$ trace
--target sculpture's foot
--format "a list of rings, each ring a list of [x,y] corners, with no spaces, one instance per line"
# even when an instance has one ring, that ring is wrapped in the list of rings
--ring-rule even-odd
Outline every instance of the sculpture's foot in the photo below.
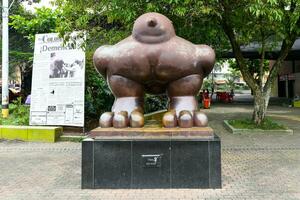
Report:
[[[195,126],[198,127],[203,127],[207,126],[208,122],[208,119],[206,115],[202,112],[198,111],[198,103],[195,97],[193,96],[177,96],[175,97],[170,97],[170,106],[169,104],[170,111],[167,112],[163,117],[163,126],[166,127],[174,127],[178,126],[183,128],[187,128]]]
[[[144,125],[144,117],[142,113],[140,111],[136,110],[132,112],[131,113],[129,117],[127,111],[111,112],[106,112],[102,114],[99,121],[99,125],[103,128],[113,127],[116,128],[125,128],[129,126],[134,128],[143,127]]]
[[[167,128],[176,127],[177,125],[182,128],[189,128],[194,126],[199,127],[206,127],[208,124],[208,119],[206,115],[203,112],[197,111],[192,112],[187,110],[181,110],[177,118],[176,113],[175,111],[170,111],[164,114],[162,122],[163,122],[163,126]]]
[[[169,128],[176,127],[177,125],[177,121],[176,112],[174,111],[169,111],[165,113],[163,117],[162,122],[164,127]]]
[[[194,126],[200,127],[204,127],[208,126],[208,118],[206,114],[200,111],[195,111],[194,114],[193,118],[194,120]]]

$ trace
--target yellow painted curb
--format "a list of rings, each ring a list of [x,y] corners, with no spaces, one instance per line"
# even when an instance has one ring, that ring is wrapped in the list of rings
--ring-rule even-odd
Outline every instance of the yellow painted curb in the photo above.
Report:
[[[62,127],[32,126],[0,126],[0,131],[1,135],[0,135],[2,139],[14,140],[15,139],[26,141],[47,142],[55,142],[62,133],[63,130]]]

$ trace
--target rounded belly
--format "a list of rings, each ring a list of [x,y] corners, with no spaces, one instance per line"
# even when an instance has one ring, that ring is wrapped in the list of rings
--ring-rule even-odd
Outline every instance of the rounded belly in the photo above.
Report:
[[[109,75],[119,75],[128,78],[141,84],[145,87],[145,92],[156,94],[165,93],[167,85],[171,82],[192,74],[196,74],[198,73],[194,63],[193,59],[190,55],[185,52],[176,50],[176,49],[170,47],[166,48],[160,45],[148,45],[144,47],[135,48],[128,52],[124,52],[119,54],[118,58],[114,59],[110,64],[108,72]],[[166,46],[170,46],[169,44],[165,44]]]

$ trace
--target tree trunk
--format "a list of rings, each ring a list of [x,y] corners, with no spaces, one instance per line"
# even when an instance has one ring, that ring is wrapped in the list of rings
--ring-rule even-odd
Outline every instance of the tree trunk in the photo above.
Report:
[[[254,97],[254,109],[252,117],[252,119],[256,125],[260,125],[263,121],[266,115],[267,108],[269,103],[270,95],[270,91],[269,91],[262,93],[261,91],[257,90],[255,90],[253,95]]]
[[[250,72],[240,47],[241,46],[237,39],[237,34],[235,32],[230,20],[232,19],[230,16],[232,10],[230,5],[226,1],[222,1],[222,8],[224,9],[224,13],[221,18],[221,25],[225,33],[228,37],[230,41],[236,61],[242,74],[244,79],[253,92],[254,100],[254,105],[253,120],[257,125],[261,124],[265,117],[269,101],[271,90],[272,85],[278,73],[282,66],[282,64],[288,54],[289,51],[292,47],[298,35],[296,28],[292,29],[292,25],[290,17],[288,17],[287,24],[288,30],[284,39],[283,40],[280,51],[275,63],[270,71],[269,75],[265,84],[264,85],[262,81],[263,77],[263,62],[265,59],[264,36],[262,33],[262,45],[263,49],[262,53],[260,71],[260,83],[258,84],[254,78],[252,73]],[[292,2],[290,10],[294,14],[296,4]],[[295,24],[300,25],[300,17]]]

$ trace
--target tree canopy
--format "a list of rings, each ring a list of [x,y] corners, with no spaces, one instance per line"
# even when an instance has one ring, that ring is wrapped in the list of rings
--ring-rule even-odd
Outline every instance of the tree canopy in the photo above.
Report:
[[[113,43],[129,35],[130,35],[134,21],[137,17],[146,12],[159,12],[165,15],[173,21],[177,35],[186,38],[195,43],[206,43],[214,46],[217,50],[226,48],[229,48],[228,41],[225,37],[224,33],[220,32],[220,28],[215,22],[215,17],[209,7],[204,5],[204,1],[194,1],[188,0],[182,1],[170,0],[148,1],[135,1],[131,0],[127,1],[120,1],[116,0],[110,1],[106,0],[102,1],[85,1],[81,0],[77,1],[56,0],[57,7],[62,11],[62,17],[58,29],[61,33],[69,32],[73,30],[86,30],[90,35],[90,39],[98,40],[98,47],[100,42],[106,42]],[[92,49],[95,46],[91,45]]]
[[[56,24],[58,15],[58,11],[53,11],[52,9],[43,7],[41,8],[37,8],[35,9],[35,13],[25,14],[16,14],[9,17],[11,21],[10,25],[20,33],[30,40],[33,45],[34,42],[34,38],[35,34],[40,33],[44,33],[55,32],[55,30],[57,26]]]
[[[178,35],[187,39],[195,43],[205,43],[211,45],[217,51],[217,56],[221,57],[221,51],[232,49],[238,66],[246,82],[252,90],[254,95],[254,106],[253,119],[258,125],[264,119],[269,100],[272,85],[284,60],[296,39],[300,34],[300,0],[243,0],[239,1],[233,0],[161,0],[153,1],[149,0],[145,1],[133,0],[122,1],[118,0],[104,0],[100,1],[86,0],[56,0],[56,4],[61,11],[63,16],[60,21],[58,29],[62,34],[76,30],[86,30],[89,34],[90,40],[94,41],[91,46],[92,49],[97,43],[95,41],[99,41],[99,45],[108,42],[114,42],[125,36],[130,34],[131,28],[135,19],[140,15],[146,12],[159,12],[167,16],[172,20]],[[256,77],[253,73],[253,65],[256,62],[249,62],[244,58],[240,47],[254,42],[260,45],[260,62],[255,66],[256,70]],[[266,69],[265,65],[266,61],[265,56],[265,52],[279,45],[281,45],[279,56],[272,68],[267,69],[269,75],[265,84],[263,81]]]
[[[185,0],[181,1],[177,0],[140,1],[132,0],[125,1],[113,0],[94,1],[92,0],[56,0],[56,4],[61,11],[63,16],[60,20],[58,30],[63,33],[69,32],[74,30],[85,30],[90,33],[90,37],[98,36],[97,40],[104,39],[113,42],[129,34],[135,19],[140,15],[146,12],[159,12],[167,16],[173,21],[177,34],[195,43],[206,43],[211,45],[218,51],[230,48],[224,25],[230,25],[234,31],[236,40],[240,45],[244,45],[254,41],[260,42],[262,37],[275,45],[278,41],[282,41],[290,32],[299,32],[299,1],[295,0],[244,0],[240,1],[228,0],[223,1],[213,0],[204,1],[194,0]],[[272,49],[272,44],[268,46]]]
[[[272,85],[284,60],[296,39],[300,34],[300,0],[243,0],[239,1],[233,0],[148,0],[144,1],[138,0],[104,0],[100,1],[88,0],[56,0],[55,2],[57,9],[54,14],[45,12],[47,16],[43,15],[32,20],[25,20],[20,16],[14,18],[15,21],[14,26],[24,33],[31,33],[27,35],[42,32],[55,25],[55,30],[64,35],[74,31],[85,31],[87,34],[87,51],[91,52],[100,45],[114,43],[130,35],[134,20],[140,15],[146,12],[158,12],[164,14],[173,21],[177,35],[187,39],[194,43],[200,44],[202,43],[210,45],[215,49],[219,58],[222,57],[222,52],[232,49],[235,57],[238,69],[241,71],[244,79],[252,90],[255,98],[254,105],[253,119],[256,123],[260,123],[264,118],[268,104],[271,88]],[[259,50],[261,58],[257,61],[249,62],[242,54],[241,46],[250,44],[254,42],[260,46]],[[271,50],[279,45],[281,46],[278,58],[272,68],[266,68],[265,52]],[[266,83],[263,82],[263,77],[267,71],[269,75]]]

